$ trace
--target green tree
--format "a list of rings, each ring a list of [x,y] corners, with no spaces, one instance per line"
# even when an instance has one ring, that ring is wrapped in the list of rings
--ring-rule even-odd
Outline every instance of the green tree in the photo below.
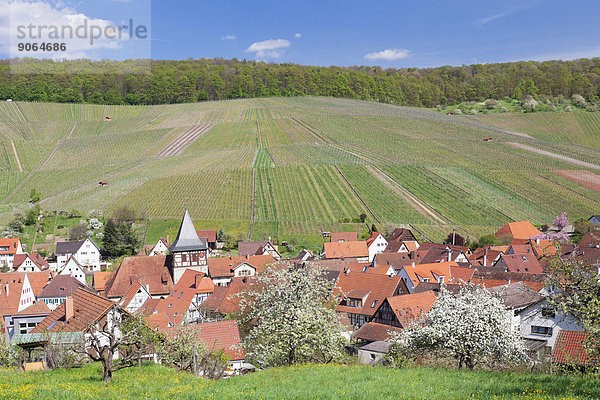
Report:
[[[32,203],[34,204],[39,202],[41,198],[41,194],[38,192],[37,192],[35,188],[32,188],[29,195],[30,199],[30,203]]]

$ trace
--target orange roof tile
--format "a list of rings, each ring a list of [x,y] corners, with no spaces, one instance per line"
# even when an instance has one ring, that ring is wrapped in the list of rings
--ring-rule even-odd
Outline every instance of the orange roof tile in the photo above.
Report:
[[[100,272],[95,272],[93,275],[93,286],[95,290],[99,292],[103,292],[105,290],[106,286],[110,281],[115,274],[115,271],[104,271]]]
[[[187,325],[186,328],[193,329],[198,333],[197,337],[207,345],[209,351],[216,351],[223,350],[229,357],[232,361],[245,359],[245,355],[241,346],[238,324],[236,320],[226,320],[222,321]],[[160,329],[169,336],[174,335],[178,332],[176,327]]]
[[[19,312],[15,315],[21,315],[42,314],[49,314],[51,311],[48,307],[44,301],[36,301],[34,304]]]
[[[263,273],[267,269],[269,265],[274,263],[275,259],[270,255],[247,255],[249,256],[227,257],[222,257],[208,258],[208,270],[211,277],[233,277],[234,273],[233,270],[243,263],[249,264],[256,268],[256,274]]]
[[[34,328],[31,333],[60,332],[85,332],[92,324],[100,319],[112,307],[117,307],[116,303],[93,293],[85,289],[78,289],[71,297],[73,304],[73,316],[67,320],[65,312],[66,302],[62,303]]]
[[[561,330],[558,334],[552,353],[552,363],[579,365],[590,365],[597,364],[597,357],[594,357],[590,352],[586,351],[585,343],[588,338],[587,333],[583,331]]]
[[[151,295],[165,295],[172,292],[173,287],[174,287],[171,276],[166,265],[167,261],[167,256],[135,256],[125,258],[117,270],[113,278],[107,285],[105,289],[106,296],[111,298],[116,297],[122,298],[133,282],[138,281],[149,287],[149,291]]]
[[[16,253],[20,239],[18,238],[0,238],[0,248],[8,248],[5,250],[0,250],[0,254],[4,255],[7,254],[16,254]]]
[[[358,241],[358,232],[332,232],[330,238],[332,243],[333,242],[341,242]]]
[[[347,242],[330,242],[324,243],[325,255],[326,259],[351,258],[360,258],[369,256],[367,245],[365,241],[351,241]]]
[[[438,282],[438,277],[444,277],[444,283],[451,283],[451,272],[450,267],[458,267],[457,263],[453,261],[449,262],[445,262],[424,264],[416,264],[415,266],[409,265],[404,266],[404,269],[413,283],[414,287],[423,281]]]
[[[428,313],[431,309],[436,300],[435,292],[431,290],[422,293],[406,294],[387,298],[388,303],[396,316],[401,325],[405,326],[411,322]]]
[[[385,298],[399,294],[403,287],[400,283],[402,279],[398,276],[389,277],[385,275],[366,273],[356,273],[350,272],[340,274],[337,282],[337,286],[333,293],[352,299],[359,299],[363,300],[361,308],[346,306],[344,297],[336,307],[337,312],[343,312],[370,315],[374,315],[381,305]]]
[[[512,222],[507,224],[495,233],[495,236],[499,238],[520,239],[529,239],[541,233],[531,222],[527,221],[520,221],[518,222]]]

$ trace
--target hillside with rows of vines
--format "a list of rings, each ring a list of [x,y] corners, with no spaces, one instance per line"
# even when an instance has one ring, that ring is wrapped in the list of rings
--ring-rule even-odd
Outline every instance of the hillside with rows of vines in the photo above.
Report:
[[[186,205],[195,220],[238,224],[249,238],[262,239],[270,235],[281,240],[295,236],[315,236],[324,231],[344,230],[347,224],[364,212],[369,225],[395,224],[413,227],[422,237],[437,241],[454,228],[470,237],[479,237],[510,221],[527,219],[536,224],[548,223],[563,210],[574,220],[599,213],[600,113],[587,112],[465,116],[450,116],[425,110],[354,100],[314,97],[281,98],[277,97],[168,105],[144,106],[0,102],[0,221],[6,223],[14,212],[25,209],[32,188],[42,194],[41,206],[46,210],[110,210],[122,205],[129,205],[151,220],[179,218]],[[98,181],[107,181],[109,186],[101,187]]]

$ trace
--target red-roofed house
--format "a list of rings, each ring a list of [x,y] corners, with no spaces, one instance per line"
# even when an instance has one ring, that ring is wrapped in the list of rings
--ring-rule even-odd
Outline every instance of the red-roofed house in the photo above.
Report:
[[[208,274],[216,286],[225,286],[235,277],[246,277],[255,275],[263,272],[267,269],[269,265],[274,263],[275,259],[269,254],[265,255],[258,255],[239,257],[217,257],[208,259]]]
[[[44,258],[37,253],[32,253],[30,254],[24,253],[20,254],[16,254],[14,257],[12,270],[18,272],[39,272],[48,269],[49,265]]]
[[[454,261],[449,262],[443,262],[424,264],[407,265],[402,267],[398,272],[398,274],[405,283],[409,292],[412,293],[418,284],[422,282],[440,283],[452,284],[451,267],[459,267]]]
[[[330,242],[341,242],[358,241],[358,232],[334,232],[330,234]]]
[[[373,321],[382,324],[397,327],[406,327],[412,322],[422,317],[430,311],[436,299],[435,293],[431,290],[422,293],[406,294],[387,298],[381,306],[374,316]]]
[[[192,324],[187,326],[196,331],[199,339],[207,345],[209,351],[218,351],[222,350],[229,357],[228,368],[234,370],[240,370],[245,359],[245,355],[241,343],[239,332],[238,324],[236,320],[225,320],[227,321],[207,322],[199,324]],[[176,328],[165,328],[160,330],[169,336],[177,333]]]
[[[122,307],[130,313],[135,313],[144,305],[147,300],[152,298],[152,297],[147,288],[138,281],[132,283],[132,284],[128,290],[122,298],[118,303]]]
[[[198,236],[201,240],[206,241],[207,245],[211,250],[215,250],[217,247],[217,231],[215,230],[197,230],[196,232]]]
[[[511,242],[515,239],[529,239],[542,233],[529,221],[520,221],[516,222],[509,223],[505,225],[495,233],[495,236],[501,240],[507,243]]]
[[[324,243],[325,259],[349,259],[358,262],[369,262],[369,250],[365,241],[351,241],[347,242],[328,242]]]
[[[400,332],[401,328],[383,324],[375,322],[368,322],[352,334],[351,337],[356,340],[360,340],[366,342],[385,341],[391,339],[391,332]]]
[[[172,292],[174,287],[172,277],[167,266],[167,256],[135,256],[125,258],[115,273],[113,278],[106,286],[105,293],[108,298],[117,300],[122,298],[130,287],[133,282],[140,282],[144,285],[147,285],[149,293],[155,298],[165,297]]]
[[[203,273],[189,269],[187,269],[180,278],[172,293],[165,298],[159,301],[150,317],[150,321],[155,327],[163,328],[190,323],[197,323],[203,320],[203,315],[200,311],[200,306],[209,296],[214,290],[214,286],[209,278],[206,278]]]
[[[39,323],[51,313],[51,311],[43,301],[37,301],[32,305],[14,315],[4,315],[4,326],[10,327],[7,332],[9,340],[16,334],[26,334],[31,332],[37,325]]]
[[[355,273],[347,271],[339,276],[336,288],[333,293],[341,295],[341,299],[336,308],[337,312],[347,314],[351,324],[355,329],[359,328],[366,323],[371,321],[376,312],[387,297],[391,297],[402,293],[406,293],[406,287],[402,282],[400,278],[396,276],[388,277],[387,275],[364,273]]]
[[[586,349],[586,342],[588,339],[588,334],[583,331],[561,330],[558,335],[552,353],[552,363],[575,366],[588,366],[597,365],[598,363],[597,357],[594,357],[592,352]]]
[[[15,255],[23,253],[22,245],[19,238],[0,238],[0,265],[4,265],[8,267],[8,268],[12,268]]]
[[[274,245],[271,239],[264,241],[242,242],[238,242],[238,255],[241,257],[259,255],[268,255],[272,256],[276,260],[281,260],[281,255],[278,250],[277,246]]]
[[[0,273],[0,317],[4,318],[6,315],[13,315],[33,305],[35,301],[35,293],[28,278],[28,274],[16,273]],[[4,323],[2,328],[12,329],[12,326],[5,323]]]
[[[388,243],[384,236],[377,232],[372,232],[370,236],[366,241],[367,246],[369,254],[369,262],[373,262],[376,255],[384,252],[388,245]]]
[[[503,254],[494,265],[496,267],[508,272],[528,273],[539,274],[544,272],[542,266],[534,254],[511,254],[513,255]]]

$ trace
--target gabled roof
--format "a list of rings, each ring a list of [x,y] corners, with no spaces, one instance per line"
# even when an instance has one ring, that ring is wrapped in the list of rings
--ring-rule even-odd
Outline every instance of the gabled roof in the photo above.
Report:
[[[435,292],[431,290],[421,293],[405,294],[397,296],[389,297],[386,299],[401,325],[405,327],[412,322],[428,313],[431,309],[436,300]]]
[[[241,298],[236,294],[246,291],[250,288],[254,281],[251,277],[235,277],[230,280],[229,286],[214,286],[214,292],[202,303],[201,308],[206,310],[223,314],[240,313],[240,302]]]
[[[352,241],[348,242],[330,242],[324,243],[325,255],[326,259],[351,258],[360,258],[369,256],[367,245],[365,241]]]
[[[198,237],[191,218],[188,211],[186,210],[176,239],[169,250],[172,252],[178,252],[202,250],[206,250],[207,248],[206,244]]]
[[[141,290],[145,291],[145,287],[138,281],[134,282],[133,282],[128,290],[122,298],[118,303],[123,307],[127,307],[136,295]]]
[[[382,237],[385,242],[387,243],[387,239],[386,241],[381,234],[377,232],[372,232],[368,239],[367,237],[366,243],[369,248],[373,242],[379,237]]]
[[[507,224],[495,233],[495,236],[499,238],[522,239],[529,239],[540,234],[541,233],[531,222],[527,221],[521,221],[517,222],[512,222]]]
[[[331,242],[341,242],[358,241],[358,232],[335,232],[331,233]]]
[[[196,230],[197,236],[200,238],[206,238],[209,244],[210,243],[216,243],[217,239],[217,231],[215,230]]]
[[[388,242],[400,242],[409,240],[410,241],[416,241],[416,239],[413,233],[409,229],[403,228],[396,228],[392,233],[388,239]]]
[[[564,330],[560,330],[555,343],[552,354],[552,362],[554,363],[576,365],[592,365],[597,364],[597,359],[585,349],[585,343],[588,338],[587,333],[583,331]]]
[[[44,258],[40,256],[38,252],[30,253],[15,254],[13,262],[13,268],[19,268],[25,260],[30,259],[36,266],[42,270],[49,268],[49,265]]]
[[[71,297],[73,302],[73,316],[67,320],[66,317],[66,302],[62,303],[34,328],[31,333],[60,332],[86,332],[90,326],[104,316],[107,311],[113,307],[118,307],[115,303],[103,297],[97,295],[85,289],[79,289],[73,293]]]
[[[86,287],[83,283],[69,275],[58,275],[48,283],[38,297],[39,298],[65,298],[72,295],[76,291]]]
[[[209,351],[214,351],[223,350],[232,361],[241,360],[245,359],[245,355],[242,349],[237,320],[225,320],[223,321],[187,325],[188,328],[194,329],[197,333],[199,339],[207,345]],[[160,329],[169,336],[176,334],[177,328]]]
[[[407,265],[403,267],[414,286],[417,286],[421,281],[438,282],[438,278],[444,276],[444,283],[451,283],[451,271],[450,267],[458,267],[457,263],[453,262],[447,262],[423,264],[416,264],[415,266]]]
[[[255,268],[257,274],[263,272],[267,269],[268,265],[274,263],[275,259],[270,255],[250,255],[252,256],[228,257],[222,257],[208,258],[207,262],[208,264],[208,269],[210,276],[214,278],[219,277],[230,277],[234,276],[233,270],[243,263],[247,263]]]
[[[148,285],[150,294],[154,296],[167,294],[172,292],[174,285],[170,274],[166,265],[167,256],[135,256],[125,258],[117,270],[113,278],[106,287],[106,297],[123,297],[133,282],[138,281],[144,285]]]
[[[0,248],[4,247],[8,247],[8,250],[4,250],[0,251],[1,256],[2,255],[9,254],[16,254],[17,248],[20,241],[20,239],[18,238],[0,238]]]
[[[422,254],[416,251],[408,253],[407,252],[399,253],[396,252],[392,253],[383,252],[385,253],[376,254],[374,260],[374,264],[379,265],[392,265],[395,269],[399,269],[406,265],[410,265],[412,262],[411,256],[414,257],[415,263],[420,263],[421,258]]]
[[[503,254],[500,258],[497,263],[497,264],[504,260],[504,262],[508,271],[511,272],[527,273],[540,274],[544,272],[542,266],[539,262],[534,254],[517,254],[509,255]]]
[[[240,257],[256,255],[262,255],[266,246],[271,246],[274,250],[275,248],[269,240],[261,241],[238,242],[238,254]]]
[[[89,240],[99,251],[100,247],[96,244],[92,238],[87,239],[82,241],[58,242],[56,248],[56,254],[72,254],[76,253],[85,242],[87,240]]]
[[[370,322],[365,324],[352,334],[353,339],[358,339],[370,341],[383,341],[387,340],[391,338],[390,332],[399,332],[403,329],[400,328],[374,322]]]
[[[495,249],[488,245],[476,249],[468,258],[470,264],[477,267],[480,266],[491,266],[493,263],[503,252]],[[484,257],[485,259],[485,265],[484,264]]]
[[[198,292],[197,283],[199,284],[204,277],[204,273],[196,271],[190,269],[186,269],[173,290],[169,295],[159,301],[155,309],[155,313],[150,316],[150,321],[157,327],[177,326],[181,324],[195,296]]]
[[[357,273],[350,272],[340,274],[334,293],[356,299],[364,299],[361,308],[338,304],[335,309],[339,312],[343,312],[360,314],[373,316],[386,298],[398,294],[400,290],[400,284],[401,278],[397,276],[388,277],[387,275],[383,275],[366,273]]]
[[[486,288],[490,288],[504,285],[515,282],[522,282],[535,291],[541,290],[546,285],[546,275],[544,274],[521,273],[492,270],[485,271],[480,268],[477,269],[471,283],[482,285]]]
[[[581,239],[579,243],[580,248],[581,247],[600,247],[600,231],[593,231],[586,233]],[[600,220],[600,216],[598,216],[599,221]]]

